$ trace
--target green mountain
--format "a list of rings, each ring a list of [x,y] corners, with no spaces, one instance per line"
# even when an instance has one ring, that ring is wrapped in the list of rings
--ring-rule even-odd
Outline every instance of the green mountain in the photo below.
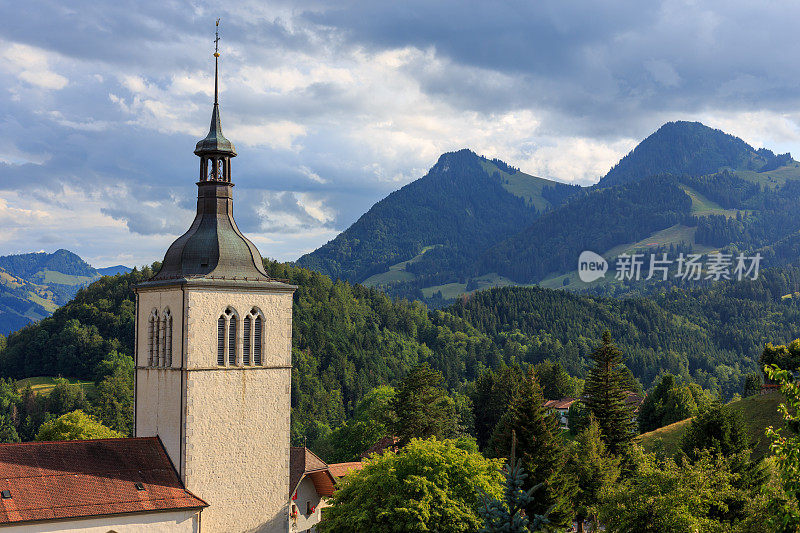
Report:
[[[373,286],[408,285],[418,288],[458,279],[487,247],[527,226],[542,213],[562,203],[579,188],[524,174],[500,161],[483,158],[468,150],[444,154],[425,176],[392,193],[376,204],[340,235],[317,250],[300,258],[298,264],[334,277]]]
[[[381,287],[392,295],[420,299],[436,308],[453,302],[458,295],[493,286],[538,284],[551,288],[564,288],[606,294],[644,293],[676,283],[622,283],[609,276],[588,286],[577,277],[577,256],[589,249],[612,262],[622,253],[669,253],[673,259],[680,253],[704,254],[723,249],[731,253],[763,254],[763,266],[780,266],[800,259],[800,220],[794,215],[800,207],[796,184],[800,179],[800,165],[787,154],[777,156],[767,149],[756,150],[742,140],[695,122],[671,122],[661,127],[626,156],[595,187],[585,188],[565,185],[524,174],[498,160],[489,161],[467,150],[444,155],[427,175],[382,200],[337,238],[299,260],[299,264],[348,281]]]
[[[608,187],[633,182],[658,174],[665,174],[699,176],[715,173],[726,168],[735,170],[754,171],[758,172],[776,169],[792,162],[790,154],[777,155],[766,149],[756,150],[741,139],[697,122],[678,121],[666,123],[654,133],[637,145],[635,149],[618,162],[597,184],[602,187]]]
[[[14,331],[33,321],[36,321],[51,315],[57,307],[66,303],[77,293],[78,289],[89,284],[103,275],[110,275],[130,271],[128,267],[120,266],[98,270],[92,267],[77,255],[67,250],[61,249],[49,254],[44,252],[0,256],[0,336]]]

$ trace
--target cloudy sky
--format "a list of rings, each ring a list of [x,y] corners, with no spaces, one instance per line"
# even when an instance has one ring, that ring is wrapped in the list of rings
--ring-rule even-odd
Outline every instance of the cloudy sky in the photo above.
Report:
[[[168,244],[188,227],[193,216],[198,166],[193,144],[207,132],[213,92],[213,20],[221,17],[221,106],[224,131],[240,152],[233,162],[237,222],[266,256],[290,261],[328,241],[389,192],[425,174],[441,153],[466,147],[517,166],[528,173],[583,184],[593,183],[644,137],[669,120],[698,120],[779,152],[800,153],[800,40],[795,38],[800,6],[797,2],[587,1],[540,0],[520,2],[424,1],[238,2],[32,0],[0,4],[0,254],[68,248],[97,266],[142,264],[161,259]]]

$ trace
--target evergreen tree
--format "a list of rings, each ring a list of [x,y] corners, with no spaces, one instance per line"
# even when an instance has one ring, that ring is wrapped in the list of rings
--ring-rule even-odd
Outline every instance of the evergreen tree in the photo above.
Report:
[[[17,432],[15,427],[8,416],[4,415],[0,415],[0,442],[5,443],[13,443],[20,442],[21,440]]]
[[[405,445],[413,438],[425,439],[430,437],[447,438],[455,436],[458,420],[454,401],[442,387],[443,377],[441,373],[431,368],[426,362],[413,368],[397,389],[397,393],[390,401],[395,435],[400,438],[400,446]]]
[[[681,449],[691,460],[696,460],[704,449],[728,457],[748,451],[749,447],[747,429],[741,411],[737,410],[718,402],[707,411],[693,419],[681,442]]]
[[[543,407],[544,399],[535,373],[531,369],[521,384],[517,393],[510,406],[497,425],[487,450],[490,455],[497,457],[505,457],[512,448],[512,442],[516,435],[516,453],[529,476],[526,481],[525,488],[539,487],[532,492],[533,499],[526,509],[528,516],[545,515],[553,526],[565,526],[570,522],[572,515],[570,500],[574,488],[564,470],[566,461],[565,448],[558,421],[552,413],[548,413]]]
[[[602,437],[612,454],[618,455],[626,450],[636,435],[636,420],[633,407],[625,402],[633,386],[629,371],[624,365],[622,352],[612,342],[610,333],[607,329],[602,335],[602,344],[591,356],[595,363],[585,383],[583,402],[589,412],[593,415],[600,427]]]
[[[525,508],[529,506],[532,501],[532,493],[538,486],[525,490],[524,486],[527,475],[521,465],[521,461],[514,458],[513,455],[502,471],[505,478],[503,485],[503,500],[491,499],[484,495],[484,503],[478,512],[485,523],[479,533],[527,533],[538,530],[549,521],[542,515],[533,515],[533,522],[525,513]]]
[[[476,380],[472,398],[475,432],[479,448],[484,449],[488,443],[497,424],[508,408],[514,396],[519,385],[524,380],[524,373],[519,365],[502,367],[494,371],[488,370],[481,373]]]
[[[608,453],[606,447],[601,438],[600,427],[596,420],[590,415],[587,427],[577,436],[569,464],[569,472],[576,482],[577,486],[577,492],[574,499],[574,503],[578,525],[578,531],[582,532],[585,519],[590,518],[596,529],[597,521],[598,507],[602,493],[613,485],[620,476],[620,459]]]

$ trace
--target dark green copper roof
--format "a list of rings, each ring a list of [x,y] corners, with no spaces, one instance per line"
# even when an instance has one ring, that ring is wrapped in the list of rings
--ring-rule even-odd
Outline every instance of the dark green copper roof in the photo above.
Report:
[[[223,135],[222,131],[218,104],[214,103],[210,127],[208,135],[197,143],[194,153],[199,156],[206,154],[223,154],[231,156],[236,156],[234,145]]]
[[[198,182],[197,214],[189,230],[175,241],[167,250],[161,269],[149,282],[176,280],[195,278],[253,281],[271,281],[263,267],[262,258],[255,245],[246,238],[237,227],[233,217],[232,183],[210,182]]]
[[[168,248],[159,273],[138,287],[176,283],[235,283],[266,282],[288,288],[292,287],[270,279],[264,269],[261,255],[253,243],[243,236],[233,219],[233,184],[229,181],[209,181],[198,181],[197,213],[191,227]],[[236,156],[233,144],[222,135],[217,93],[217,69],[215,60],[215,97],[210,130],[206,138],[197,143],[195,154],[201,157],[218,155],[230,164],[230,158]]]

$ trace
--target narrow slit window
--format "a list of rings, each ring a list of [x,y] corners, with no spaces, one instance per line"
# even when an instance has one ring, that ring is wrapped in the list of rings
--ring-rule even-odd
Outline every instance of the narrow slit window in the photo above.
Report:
[[[225,323],[226,321],[224,316],[221,316],[218,320],[218,351],[217,364],[221,366],[225,365]]]
[[[148,366],[154,366],[156,362],[157,338],[157,333],[158,323],[157,312],[155,309],[150,313],[148,328]]]
[[[250,315],[244,318],[243,327],[243,365],[250,365],[250,354],[251,344],[250,340],[252,319]]]
[[[165,312],[165,345],[163,360],[163,366],[168,367],[172,367],[172,344],[173,322],[169,308]]]
[[[262,335],[263,321],[261,317],[257,315],[255,318],[254,324],[253,361],[254,365],[262,365]]]
[[[231,315],[228,328],[228,361],[229,365],[236,365],[236,339],[237,319],[235,315]]]

